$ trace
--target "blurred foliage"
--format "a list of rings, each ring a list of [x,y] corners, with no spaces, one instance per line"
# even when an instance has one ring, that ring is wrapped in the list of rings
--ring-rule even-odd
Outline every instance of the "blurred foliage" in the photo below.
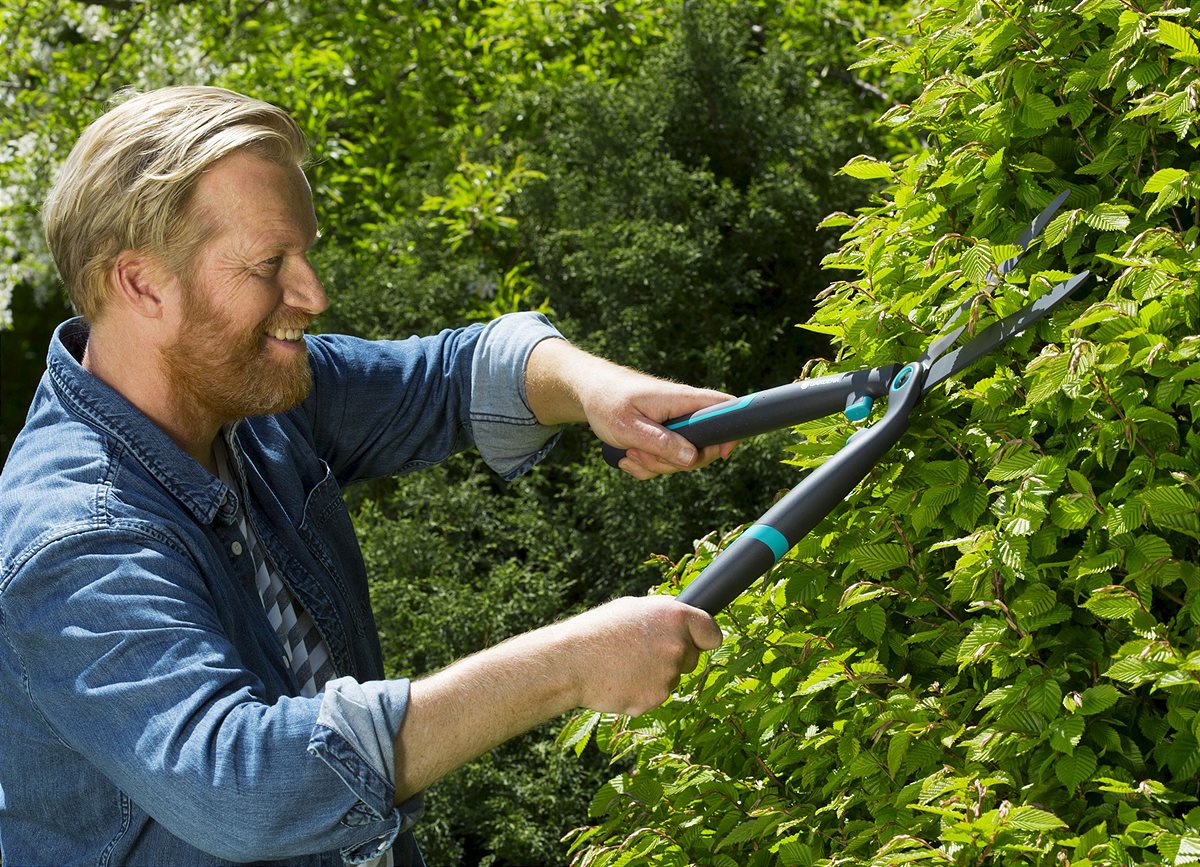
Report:
[[[811,2],[548,2],[232,0],[185,4],[167,0],[0,0],[0,338],[4,342],[4,453],[39,374],[48,329],[64,314],[56,280],[37,225],[37,210],[54,170],[76,137],[121,89],[188,83],[221,84],[278,103],[294,113],[314,148],[311,179],[324,240],[312,253],[333,302],[319,327],[377,338],[426,332],[519,309],[548,310],[571,339],[624,363],[699,384],[746,392],[788,380],[829,345],[823,335],[795,330],[828,280],[817,266],[837,246],[834,231],[816,227],[830,211],[855,209],[881,181],[834,174],[834,168],[862,151],[884,159],[908,141],[909,133],[873,125],[905,78],[882,68],[851,69],[861,39],[893,31],[903,4],[846,0]],[[431,472],[370,483],[350,492],[390,674],[419,675],[493,642],[621,593],[642,593],[711,526],[730,527],[765,507],[793,472],[780,461],[785,434],[744,444],[729,462],[703,472],[641,485],[606,467],[587,431],[568,431],[548,462],[514,485],[501,484],[469,455]],[[610,773],[599,753],[577,761],[549,745],[553,723],[496,750],[435,786],[417,833],[432,864],[560,864],[567,858],[559,837],[586,821],[587,801]]]
[[[929,7],[905,30],[871,40],[867,62],[913,78],[917,96],[886,112],[881,122],[924,143],[889,159],[855,158],[843,171],[887,185],[868,207],[826,221],[846,229],[841,248],[825,262],[848,275],[824,292],[810,324],[837,344],[837,360],[816,370],[851,369],[914,358],[952,310],[983,288],[970,311],[978,325],[1012,312],[1072,273],[1090,269],[1096,280],[1047,320],[929,396],[902,441],[830,518],[722,616],[728,639],[681,686],[675,701],[634,721],[581,713],[562,731],[561,742],[582,752],[593,734],[603,749],[634,766],[596,792],[591,824],[573,837],[576,864],[842,865],[961,864],[1178,865],[1200,863],[1200,175],[1200,38],[1195,7],[1171,0],[1142,4],[1094,0],[1030,4],[960,0]],[[1062,190],[1071,195],[1028,259],[993,291],[986,284],[1027,222]],[[841,418],[801,425],[790,461],[809,469],[839,450],[852,427]],[[692,580],[734,534],[717,533],[668,573],[667,592]]]

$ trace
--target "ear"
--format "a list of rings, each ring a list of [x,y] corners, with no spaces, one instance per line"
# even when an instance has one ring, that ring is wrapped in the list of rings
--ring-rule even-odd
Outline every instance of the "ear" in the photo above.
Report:
[[[172,279],[167,271],[150,255],[140,251],[128,250],[119,253],[112,267],[110,274],[114,300],[140,316],[151,319],[161,319],[164,313],[164,302],[169,292]]]

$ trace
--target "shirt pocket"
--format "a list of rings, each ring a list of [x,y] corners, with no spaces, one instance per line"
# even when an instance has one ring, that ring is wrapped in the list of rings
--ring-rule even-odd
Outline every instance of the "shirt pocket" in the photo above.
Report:
[[[341,592],[347,604],[355,633],[363,637],[371,618],[365,566],[350,515],[341,494],[341,489],[327,464],[321,461],[324,476],[306,498],[299,534],[313,557],[327,573]]]

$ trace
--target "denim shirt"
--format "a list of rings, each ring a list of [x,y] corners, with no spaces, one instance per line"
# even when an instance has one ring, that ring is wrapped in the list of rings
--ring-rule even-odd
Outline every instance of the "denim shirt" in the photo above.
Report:
[[[422,864],[410,830],[421,810],[421,796],[395,806],[393,742],[405,717],[409,681],[386,681],[361,556],[341,489],[356,480],[426,467],[473,443],[493,469],[510,479],[532,466],[553,444],[555,431],[537,424],[524,396],[524,367],[534,344],[558,333],[538,314],[511,314],[493,322],[408,340],[371,342],[340,336],[306,337],[315,384],[306,401],[288,413],[246,419],[224,432],[244,483],[233,491],[180,449],[129,402],[80,366],[88,328],[78,318],[59,326],[49,352],[48,368],[0,478],[0,855],[4,864],[222,864],[237,862],[337,865],[367,861],[391,851],[397,864]],[[236,543],[240,502],[291,590],[321,628],[339,675],[315,698],[302,698],[255,588],[252,565]]]

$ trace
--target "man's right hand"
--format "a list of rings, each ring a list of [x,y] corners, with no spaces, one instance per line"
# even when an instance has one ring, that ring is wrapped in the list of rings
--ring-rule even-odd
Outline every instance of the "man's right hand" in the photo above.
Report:
[[[625,597],[544,628],[515,637],[459,661],[434,674],[412,683],[408,711],[395,742],[396,796],[398,803],[421,791],[453,769],[514,736],[580,705],[603,712],[638,715],[666,701],[684,673],[694,670],[702,651],[718,647],[723,637],[711,615],[667,596]]]
[[[569,655],[579,692],[575,704],[598,711],[637,715],[658,706],[668,699],[684,674],[694,670],[702,651],[717,648],[722,640],[722,633],[710,614],[666,596],[622,597],[550,628],[562,629],[578,651]]]

